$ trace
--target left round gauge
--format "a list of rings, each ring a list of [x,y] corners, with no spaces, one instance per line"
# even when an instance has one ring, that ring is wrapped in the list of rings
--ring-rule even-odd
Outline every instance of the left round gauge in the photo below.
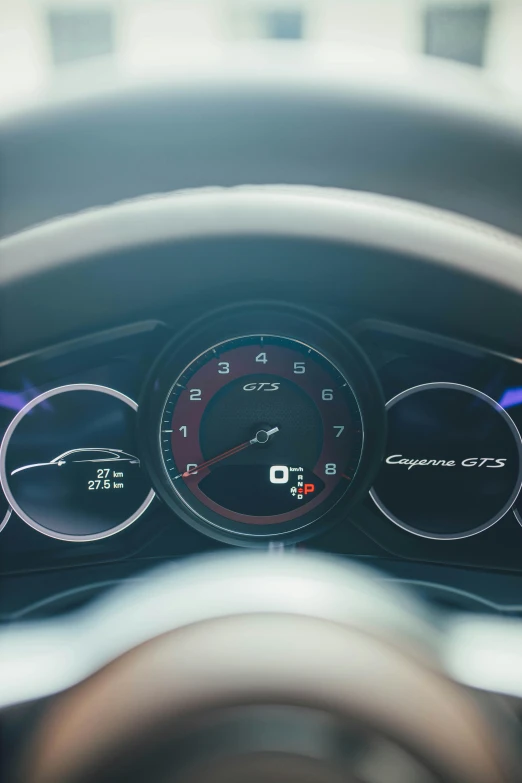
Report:
[[[136,403],[119,391],[93,384],[75,384],[55,388],[40,395],[28,403],[15,417],[6,431],[0,450],[0,479],[7,499],[16,514],[29,525],[47,536],[66,541],[93,541],[118,533],[140,517],[154,499],[154,493],[142,468],[136,440]]]

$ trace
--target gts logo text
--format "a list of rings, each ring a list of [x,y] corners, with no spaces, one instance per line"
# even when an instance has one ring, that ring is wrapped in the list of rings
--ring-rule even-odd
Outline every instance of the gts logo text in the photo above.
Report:
[[[280,383],[278,382],[273,383],[267,382],[260,382],[258,383],[249,383],[244,385],[243,388],[244,391],[263,391],[267,392],[276,391],[279,389]]]

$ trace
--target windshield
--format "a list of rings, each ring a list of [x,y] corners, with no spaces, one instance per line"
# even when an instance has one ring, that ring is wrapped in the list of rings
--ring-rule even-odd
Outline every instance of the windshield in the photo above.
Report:
[[[379,63],[430,58],[456,63],[477,78],[522,97],[522,0],[111,0],[2,0],[0,7],[0,102],[3,107],[44,95],[65,80],[97,89],[109,78],[164,75],[200,68],[232,47],[265,49],[276,46],[292,55],[306,47],[342,57],[352,66],[361,58],[383,68]]]

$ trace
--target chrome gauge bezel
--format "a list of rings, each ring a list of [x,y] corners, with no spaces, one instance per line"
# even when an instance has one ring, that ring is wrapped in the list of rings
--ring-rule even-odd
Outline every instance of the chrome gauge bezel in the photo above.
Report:
[[[508,514],[516,502],[522,488],[522,437],[516,425],[506,410],[499,405],[493,398],[483,392],[464,384],[449,382],[430,382],[411,387],[402,391],[386,402],[386,412],[397,403],[409,396],[427,389],[449,389],[460,390],[475,396],[488,404],[501,415],[511,431],[518,445],[519,461],[519,469],[517,482],[509,499],[498,513],[487,522],[472,529],[456,533],[440,534],[426,532],[405,523],[390,511],[380,499],[374,487],[370,491],[370,495],[375,505],[383,515],[401,529],[411,534],[424,539],[448,541],[469,538],[486,531]]]
[[[84,535],[72,535],[54,531],[40,524],[29,516],[20,506],[10,488],[6,470],[6,455],[10,440],[19,423],[34,407],[58,394],[80,391],[89,391],[107,394],[114,397],[127,405],[137,413],[138,407],[136,402],[126,395],[112,388],[96,384],[78,383],[65,385],[53,388],[42,393],[31,400],[18,412],[11,422],[6,431],[0,446],[0,482],[5,495],[12,509],[20,519],[30,527],[48,537],[58,540],[70,542],[87,542],[98,541],[117,534],[133,524],[145,512],[152,502],[155,496],[155,492],[151,489],[143,502],[133,514],[121,523],[109,529],[97,533]]]

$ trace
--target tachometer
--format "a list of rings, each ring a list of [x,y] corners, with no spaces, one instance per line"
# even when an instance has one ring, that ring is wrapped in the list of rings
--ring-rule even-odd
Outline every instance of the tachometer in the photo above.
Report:
[[[189,514],[189,520],[237,536],[261,538],[293,534],[306,528],[330,513],[358,482],[366,435],[360,401],[347,373],[315,347],[293,337],[256,333],[224,340],[209,347],[193,359],[176,375],[172,375],[161,406],[161,419],[156,421],[156,435],[164,497]]]

